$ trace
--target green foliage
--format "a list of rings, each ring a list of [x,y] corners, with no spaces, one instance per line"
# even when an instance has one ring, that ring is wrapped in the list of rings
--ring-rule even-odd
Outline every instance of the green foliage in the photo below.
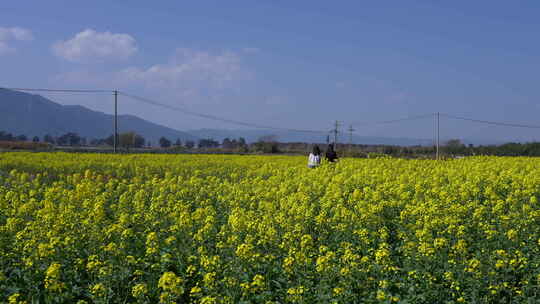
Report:
[[[390,158],[390,156],[386,154],[373,152],[369,152],[371,153],[367,153],[367,158],[373,159],[382,158]]]
[[[2,154],[0,158],[0,303],[507,303],[533,303],[537,302],[540,277],[540,160],[532,158],[473,157],[459,160],[437,161],[388,158],[366,159],[342,159],[333,165],[324,163],[316,169],[307,169],[305,157],[269,156],[175,155],[111,155],[25,152]]]
[[[119,146],[125,148],[125,149],[134,148],[141,148],[145,146],[145,139],[141,136],[137,134],[134,132],[125,132],[118,135]]]
[[[159,143],[160,147],[165,148],[169,148],[171,145],[171,141],[168,139],[164,137],[162,137],[159,139]]]

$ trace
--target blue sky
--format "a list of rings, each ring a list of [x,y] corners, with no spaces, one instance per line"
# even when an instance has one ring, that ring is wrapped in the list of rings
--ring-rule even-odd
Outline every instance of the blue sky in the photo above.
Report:
[[[346,125],[353,124],[360,135],[426,138],[433,137],[433,120],[429,119],[388,125],[362,126],[361,123],[439,112],[481,119],[540,125],[540,109],[538,83],[540,44],[540,2],[534,1],[193,1],[19,1],[2,1],[0,5],[0,86],[119,89],[191,110],[248,122],[283,127],[326,130],[336,118]],[[129,113],[181,130],[209,127],[236,129],[240,127],[192,117],[143,104],[121,97],[119,113]],[[530,140],[539,139],[538,130],[495,127],[444,119],[440,122],[442,137]],[[100,95],[93,96],[48,94],[51,99],[64,104],[81,104],[90,108],[110,113],[112,109],[112,97]]]

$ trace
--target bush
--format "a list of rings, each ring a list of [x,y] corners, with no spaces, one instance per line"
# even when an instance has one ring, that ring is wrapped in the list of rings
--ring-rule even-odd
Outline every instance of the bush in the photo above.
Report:
[[[53,146],[48,143],[38,142],[25,142],[5,141],[0,141],[0,149],[13,150],[45,150],[53,148],[51,147]]]
[[[386,154],[373,152],[369,152],[367,155],[367,158],[373,159],[382,158],[390,158],[392,157]]]

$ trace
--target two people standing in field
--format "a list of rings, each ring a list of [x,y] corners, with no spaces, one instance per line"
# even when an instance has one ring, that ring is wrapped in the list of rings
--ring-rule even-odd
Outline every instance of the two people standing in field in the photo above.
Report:
[[[312,151],[309,155],[308,160],[308,167],[311,168],[315,168],[319,166],[321,162],[322,153],[317,145],[314,145]],[[337,154],[334,149],[334,145],[333,144],[329,144],[327,150],[325,154],[325,157],[328,162],[336,162],[338,159]]]

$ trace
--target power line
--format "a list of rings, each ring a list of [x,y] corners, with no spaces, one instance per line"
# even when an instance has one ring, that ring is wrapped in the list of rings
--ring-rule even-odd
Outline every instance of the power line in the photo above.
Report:
[[[157,106],[160,106],[172,110],[181,112],[185,114],[228,123],[250,127],[264,129],[268,129],[286,131],[306,133],[328,133],[325,131],[298,129],[274,127],[238,121],[207,114],[192,111],[172,106],[146,98],[114,90],[97,90],[75,89],[60,89],[38,88],[22,88],[0,87],[0,89],[4,89],[17,91],[38,92],[48,92],[71,93],[111,93],[117,96],[116,94],[122,95],[136,100]]]
[[[0,89],[31,92],[42,92],[77,93],[108,93],[122,95],[138,101],[180,112],[189,115],[222,122],[261,129],[265,129],[305,133],[328,134],[328,131],[313,130],[286,128],[262,125],[230,119],[208,114],[201,113],[169,105],[150,99],[114,90],[94,89],[61,89],[39,88],[22,88],[0,87]],[[533,125],[483,120],[469,118],[441,113],[439,115],[447,118],[473,122],[501,126],[536,129],[540,129],[540,126]],[[366,126],[389,124],[402,122],[422,119],[432,117],[437,114],[430,113],[430,114],[417,115],[398,119],[370,122],[356,122],[355,125]],[[334,141],[337,140],[338,127],[336,125],[335,129],[330,131],[334,133]]]
[[[114,90],[95,90],[73,89],[56,89],[34,88],[14,88],[0,87],[0,89],[12,90],[17,91],[39,92],[54,92],[75,93],[114,93]]]
[[[483,120],[474,119],[457,116],[446,114],[440,113],[440,115],[448,118],[460,120],[469,121],[479,123],[494,125],[512,127],[527,128],[536,129],[540,129],[540,126],[521,124],[503,122],[499,122]]]
[[[165,108],[183,113],[189,115],[203,118],[212,120],[254,128],[275,130],[305,133],[315,133],[319,134],[322,133],[326,134],[328,132],[326,131],[310,130],[285,128],[262,125],[246,122],[234,120],[213,115],[196,112],[192,111],[182,108],[166,104],[147,98],[134,95],[119,91],[118,94],[124,96],[128,97],[141,102]]]
[[[390,124],[399,122],[416,120],[432,117],[435,115],[432,113],[428,114],[426,114],[414,116],[407,117],[398,119],[381,121],[369,122],[360,122],[352,123],[355,125],[367,126],[385,124]]]

